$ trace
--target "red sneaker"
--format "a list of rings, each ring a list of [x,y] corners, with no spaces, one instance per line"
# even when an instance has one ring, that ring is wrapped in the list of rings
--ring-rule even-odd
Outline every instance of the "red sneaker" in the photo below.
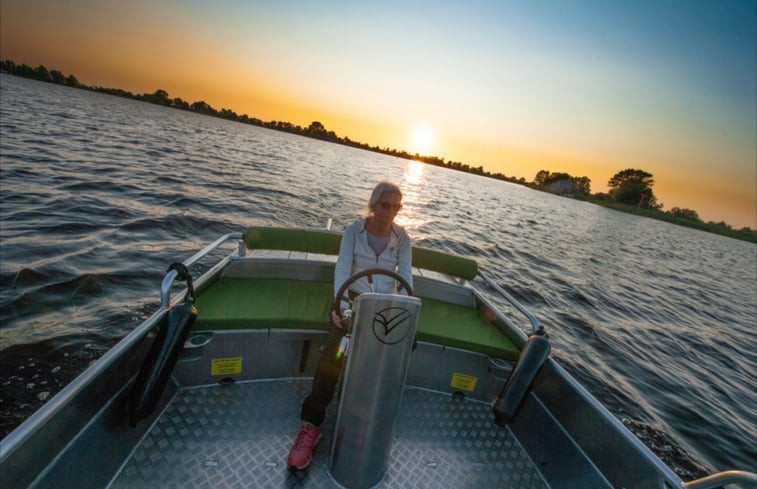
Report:
[[[289,453],[288,460],[288,466],[301,470],[305,468],[310,464],[313,450],[320,440],[322,435],[319,428],[308,422],[306,422],[299,430],[293,445]]]

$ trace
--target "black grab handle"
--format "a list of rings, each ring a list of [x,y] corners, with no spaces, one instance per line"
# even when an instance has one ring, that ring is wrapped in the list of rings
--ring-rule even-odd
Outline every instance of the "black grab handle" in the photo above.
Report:
[[[127,403],[128,424],[132,427],[136,426],[140,420],[147,418],[152,414],[159,402],[178,359],[179,354],[197,317],[197,311],[193,304],[195,299],[191,275],[184,264],[176,262],[170,265],[167,271],[177,270],[177,280],[187,281],[188,293],[183,303],[172,306],[166,313],[158,327],[156,335],[131,389]]]
[[[182,262],[175,262],[170,265],[166,271],[166,274],[172,270],[177,270],[177,275],[176,280],[184,282],[187,282],[188,294],[187,298],[193,301],[195,298],[193,286],[193,281],[188,269]]]
[[[550,345],[547,339],[542,336],[531,335],[526,343],[512,372],[505,386],[495,402],[493,408],[496,425],[504,426],[513,422],[522,404],[530,390],[534,379],[549,356]]]

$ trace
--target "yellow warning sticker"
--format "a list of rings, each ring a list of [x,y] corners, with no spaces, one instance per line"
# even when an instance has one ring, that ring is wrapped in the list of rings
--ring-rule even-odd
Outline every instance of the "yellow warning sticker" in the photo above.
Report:
[[[454,373],[451,381],[450,386],[454,388],[459,389],[470,391],[474,391],[476,386],[477,377],[472,376],[459,373]]]
[[[242,370],[242,357],[230,357],[228,358],[217,358],[211,360],[211,376],[240,374]]]

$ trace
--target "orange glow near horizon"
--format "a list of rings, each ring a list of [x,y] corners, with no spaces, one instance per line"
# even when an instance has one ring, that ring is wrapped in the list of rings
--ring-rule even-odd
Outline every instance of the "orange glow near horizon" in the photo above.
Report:
[[[653,58],[665,44],[623,59],[604,53],[604,45],[553,35],[550,29],[522,32],[514,21],[525,13],[506,18],[484,6],[435,9],[432,16],[409,10],[404,15],[374,7],[350,6],[334,17],[326,6],[279,3],[274,5],[230,4],[221,8],[195,3],[178,5],[169,0],[118,2],[82,0],[71,2],[3,0],[0,6],[0,58],[74,74],[82,83],[150,94],[159,88],[190,103],[202,100],[217,109],[226,108],[266,121],[280,120],[304,127],[317,120],[340,136],[369,145],[434,156],[530,181],[540,169],[591,178],[593,192],[603,192],[610,177],[625,168],[640,168],[655,175],[655,193],[666,209],[680,207],[696,210],[703,219],[757,228],[757,151],[752,93],[734,95],[727,89],[736,77],[708,80],[709,85],[690,75],[688,64],[674,70],[669,59]],[[470,38],[451,43],[438,27],[475,27]],[[754,92],[753,72],[745,84]],[[710,67],[705,73],[731,73]],[[722,55],[708,58],[711,64],[724,59]],[[745,65],[741,57],[728,67]]]

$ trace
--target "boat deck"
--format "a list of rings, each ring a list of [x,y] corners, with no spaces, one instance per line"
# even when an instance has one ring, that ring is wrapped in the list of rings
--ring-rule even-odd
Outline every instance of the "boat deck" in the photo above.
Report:
[[[336,401],[332,402],[323,425],[324,437],[315,451],[311,465],[304,471],[289,470],[286,465],[287,454],[300,423],[299,413],[301,403],[310,391],[311,379],[242,382],[232,385],[185,388],[178,392],[123,465],[109,487],[114,488],[248,488],[252,487],[289,488],[339,488],[328,472],[331,440],[336,414]],[[386,476],[378,488],[478,488],[485,487],[509,489],[548,488],[547,484],[510,430],[494,425],[490,406],[484,403],[407,386],[403,394]]]

